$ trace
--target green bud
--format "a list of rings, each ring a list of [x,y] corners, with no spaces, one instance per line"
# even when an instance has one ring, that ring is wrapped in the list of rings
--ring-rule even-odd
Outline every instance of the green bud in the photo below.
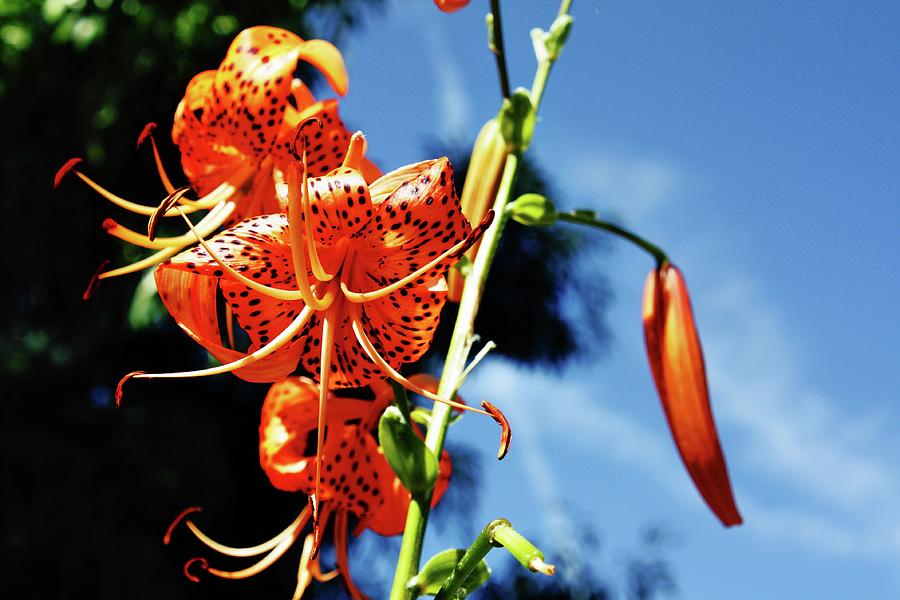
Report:
[[[521,224],[528,226],[545,226],[553,224],[558,220],[558,213],[552,202],[540,194],[530,193],[521,196],[508,206],[507,210],[512,218]]]
[[[546,61],[552,62],[556,61],[561,53],[570,33],[573,22],[572,17],[567,14],[557,17],[551,26],[549,32],[539,28],[534,28],[530,32],[536,58],[539,63]]]
[[[546,47],[549,59],[555,61],[559,56],[569,36],[573,22],[572,16],[566,14],[558,17],[551,26],[549,33],[546,39]]]
[[[415,433],[410,424],[396,406],[391,406],[386,409],[379,422],[379,439],[386,459],[405,488],[412,493],[422,493],[432,489],[437,479],[439,467],[435,455]]]
[[[511,152],[522,152],[526,150],[531,140],[535,125],[536,116],[529,91],[524,88],[517,88],[508,99],[504,99],[497,117],[501,133],[508,147]]]
[[[407,584],[407,589],[413,590],[419,595],[436,595],[444,582],[454,570],[467,551],[461,549],[448,549],[438,553],[428,560],[418,574],[409,580]],[[457,597],[464,597],[485,583],[490,578],[491,570],[485,561],[481,560],[468,575],[457,592]],[[459,596],[459,591],[464,592]]]

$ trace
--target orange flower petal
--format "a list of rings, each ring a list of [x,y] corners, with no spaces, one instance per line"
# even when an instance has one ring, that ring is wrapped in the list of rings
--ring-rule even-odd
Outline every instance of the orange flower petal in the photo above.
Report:
[[[664,265],[659,271],[655,270],[648,275],[644,291],[643,312],[645,338],[651,371],[675,442],[684,463],[701,496],[725,526],[739,525],[742,520],[735,503],[723,454],[719,441],[710,405],[703,356],[684,279],[680,271],[674,265]]]

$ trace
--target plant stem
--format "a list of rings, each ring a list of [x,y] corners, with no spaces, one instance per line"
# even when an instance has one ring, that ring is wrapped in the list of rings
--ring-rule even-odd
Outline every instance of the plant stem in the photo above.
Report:
[[[552,575],[555,571],[555,566],[544,562],[544,554],[527,539],[515,530],[508,520],[500,518],[492,521],[485,527],[468,549],[447,578],[436,596],[435,600],[452,600],[468,577],[490,550],[496,547],[503,547],[525,567],[534,572],[540,572],[546,575]]]
[[[493,539],[493,533],[496,528],[510,525],[508,521],[501,519],[496,519],[488,524],[480,533],[467,550],[454,569],[445,581],[434,600],[446,600],[454,598],[457,591],[471,572],[494,546]]]
[[[511,94],[506,62],[499,0],[491,0],[492,28],[491,40],[492,42],[492,51],[495,55],[503,98],[509,98]]]
[[[455,397],[458,383],[465,368],[474,332],[474,324],[489,272],[508,218],[506,207],[509,202],[520,162],[519,153],[508,154],[493,207],[495,220],[485,233],[464,287],[437,394],[448,400]],[[407,589],[406,584],[417,572],[430,508],[431,497],[430,493],[412,496],[409,508],[391,592],[390,600],[412,600],[414,592]],[[425,439],[426,446],[439,457],[443,448],[451,410],[445,403],[435,403]],[[506,80],[506,68],[503,56],[502,36],[498,0],[491,0],[494,13],[494,38],[498,53],[498,65],[502,81]],[[531,95],[537,111],[553,61],[543,61],[537,70]],[[565,14],[572,0],[563,0],[559,14]]]
[[[626,229],[607,221],[596,218],[592,213],[577,211],[563,212],[558,214],[558,220],[573,223],[586,225],[600,229],[614,234],[633,243],[650,254],[655,258],[658,267],[669,261],[668,257],[664,251],[656,245]]]

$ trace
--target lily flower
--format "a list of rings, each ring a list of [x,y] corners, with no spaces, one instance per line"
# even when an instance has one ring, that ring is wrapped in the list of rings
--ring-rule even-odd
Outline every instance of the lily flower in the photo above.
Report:
[[[650,272],[645,283],[643,302],[643,317],[645,338],[650,367],[672,435],[684,463],[695,485],[709,507],[725,526],[739,525],[742,520],[735,503],[724,457],[718,438],[709,400],[708,388],[702,351],[684,278],[680,270],[668,262]]]
[[[207,241],[185,216],[185,220],[201,244],[160,265],[156,271],[156,283],[163,303],[185,331],[224,364],[195,371],[150,374],[138,371],[125,376],[116,390],[119,402],[123,383],[131,378],[176,378],[204,376],[230,372],[250,382],[280,381],[301,366],[320,383],[319,423],[325,423],[328,389],[359,387],[388,376],[416,394],[459,408],[491,416],[504,430],[503,440],[508,441],[508,425],[501,412],[488,403],[483,410],[445,399],[400,375],[400,366],[418,360],[429,347],[446,297],[445,272],[491,223],[491,212],[474,231],[458,207],[449,160],[441,158],[402,167],[367,185],[360,169],[366,150],[365,138],[358,132],[352,136],[343,165],[322,177],[308,178],[305,149],[287,171],[287,214],[265,215],[244,221]],[[229,311],[251,341],[245,353],[222,340],[216,307],[220,291]],[[318,448],[323,447],[324,428],[319,429]],[[309,146],[302,125],[297,132]]]
[[[183,170],[200,199],[190,200],[174,187],[164,168],[152,132],[156,124],[149,124],[138,139],[138,145],[149,138],[161,181],[170,199],[178,192],[181,212],[209,211],[195,226],[202,235],[210,235],[223,226],[252,216],[281,212],[274,185],[290,162],[291,131],[302,121],[317,117],[322,124],[309,150],[308,167],[312,175],[321,175],[340,165],[351,134],[339,118],[337,100],[316,101],[306,84],[292,75],[301,59],[317,68],[339,96],[348,92],[348,77],[340,51],[324,40],[304,40],[283,29],[261,26],[243,30],[233,41],[219,69],[203,71],[191,80],[176,110],[171,137],[180,150]],[[108,234],[156,253],[129,265],[97,274],[99,280],[149,268],[173,256],[196,241],[192,233],[164,238],[138,233],[109,218],[102,225]],[[67,162],[56,176],[56,185],[69,170],[110,202],[138,215],[153,216],[157,207],[134,203],[107,190],[76,168],[78,158]],[[366,159],[359,167],[368,182],[381,175],[375,165]],[[172,207],[160,216],[177,217],[180,212]]]
[[[404,528],[410,496],[391,469],[374,435],[380,415],[393,399],[392,388],[380,380],[372,386],[374,400],[340,397],[328,394],[329,410],[322,454],[327,458],[324,469],[318,477],[322,531],[332,518],[336,564],[336,570],[323,573],[320,566],[315,532],[305,535],[294,599],[300,598],[312,580],[327,581],[341,575],[353,599],[366,598],[351,579],[347,549],[349,518],[352,514],[359,521],[353,533],[358,536],[365,528],[386,536],[401,534]],[[274,487],[286,491],[313,494],[318,471],[314,457],[316,453],[317,408],[320,388],[313,380],[303,377],[291,377],[274,384],[267,395],[262,410],[260,429],[260,463]],[[311,510],[308,504],[287,528],[266,542],[249,548],[237,548],[223,545],[209,538],[188,516],[197,508],[185,510],[171,525],[164,539],[169,544],[173,528],[182,521],[202,543],[218,553],[233,557],[261,557],[254,565],[237,571],[227,571],[212,567],[206,558],[193,558],[185,564],[185,574],[195,581],[199,580],[192,570],[197,568],[221,578],[240,579],[260,573],[282,556],[301,535],[310,519]],[[446,450],[442,455],[432,506],[438,503],[449,483],[451,463]]]

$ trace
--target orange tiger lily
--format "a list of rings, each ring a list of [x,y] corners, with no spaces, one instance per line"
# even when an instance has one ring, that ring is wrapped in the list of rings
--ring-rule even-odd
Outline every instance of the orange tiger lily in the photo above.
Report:
[[[442,398],[399,374],[400,365],[418,360],[430,345],[446,295],[445,271],[490,226],[491,212],[474,231],[460,210],[448,159],[441,158],[403,167],[367,185],[359,169],[367,147],[361,132],[352,136],[343,166],[321,177],[308,178],[304,159],[287,169],[288,213],[256,217],[240,223],[207,242],[185,217],[201,245],[158,266],[155,275],[161,299],[182,328],[224,364],[196,371],[150,374],[138,371],[125,376],[117,388],[117,401],[121,399],[122,384],[130,378],[175,378],[205,376],[231,372],[248,381],[271,382],[284,378],[301,365],[320,382],[319,423],[324,423],[328,389],[360,386],[388,376],[415,393],[459,408],[492,416],[503,428],[503,454],[508,443],[508,424],[500,411],[485,403],[485,411]],[[220,334],[216,308],[219,289],[235,319],[251,340],[247,353],[225,345]],[[319,429],[319,448],[325,430]]]
[[[249,217],[282,211],[275,193],[275,182],[290,162],[290,135],[298,122],[317,117],[323,125],[310,147],[308,165],[312,175],[321,175],[340,165],[351,134],[339,119],[337,100],[317,101],[303,82],[292,76],[300,59],[316,67],[340,96],[348,93],[348,78],[340,51],[324,40],[304,40],[283,29],[262,26],[245,29],[234,39],[219,69],[203,71],[191,80],[175,114],[172,136],[181,153],[182,169],[199,197],[197,201],[179,197],[181,212],[209,211],[195,226],[207,237],[224,225]],[[163,239],[138,233],[108,218],[103,226],[107,233],[129,243],[157,251],[148,257],[129,265],[97,274],[98,280],[143,270],[173,256],[196,240],[191,233]],[[55,184],[70,170],[109,201],[133,213],[150,216],[157,207],[135,204],[111,192],[75,168],[79,159],[72,159],[57,174]],[[156,125],[151,123],[142,132],[137,145],[149,138],[160,178],[170,197],[178,193],[164,169],[152,132]],[[367,159],[359,167],[367,181],[373,181],[381,172]],[[178,211],[173,208],[162,215],[178,216]]]
[[[353,599],[366,598],[351,579],[347,550],[348,520],[350,513],[360,520],[353,533],[358,536],[365,528],[386,536],[401,534],[404,528],[410,497],[390,468],[373,434],[381,414],[394,397],[388,384],[379,381],[372,386],[374,400],[337,397],[328,393],[329,410],[322,454],[328,459],[321,477],[320,497],[321,524],[323,531],[333,514],[336,570],[322,574],[316,549],[316,534],[311,532],[305,537],[294,600],[300,598],[312,580],[327,581],[341,575]],[[314,433],[317,426],[317,403],[321,389],[313,380],[303,377],[291,377],[274,384],[267,395],[262,409],[259,452],[261,465],[275,487],[281,490],[313,494],[318,471],[313,457],[317,452]],[[224,571],[210,566],[205,558],[191,559],[185,566],[185,572],[192,580],[199,580],[191,570],[195,566],[215,576],[231,579],[246,578],[261,572],[283,555],[300,536],[310,518],[310,509],[307,505],[288,527],[270,540],[250,548],[236,548],[223,545],[209,538],[187,516],[198,508],[189,509],[181,514],[170,527],[164,539],[168,543],[175,525],[183,521],[199,540],[214,551],[233,557],[263,557],[253,565],[238,571]],[[439,476],[432,501],[432,507],[438,503],[449,483],[452,462],[445,451],[440,460]]]
[[[643,300],[643,317],[645,338],[651,371],[675,442],[684,463],[699,492],[707,504],[725,526],[739,525],[742,520],[735,503],[724,457],[719,441],[711,409],[702,351],[684,278],[680,270],[673,265],[666,263],[650,272],[646,281]]]

